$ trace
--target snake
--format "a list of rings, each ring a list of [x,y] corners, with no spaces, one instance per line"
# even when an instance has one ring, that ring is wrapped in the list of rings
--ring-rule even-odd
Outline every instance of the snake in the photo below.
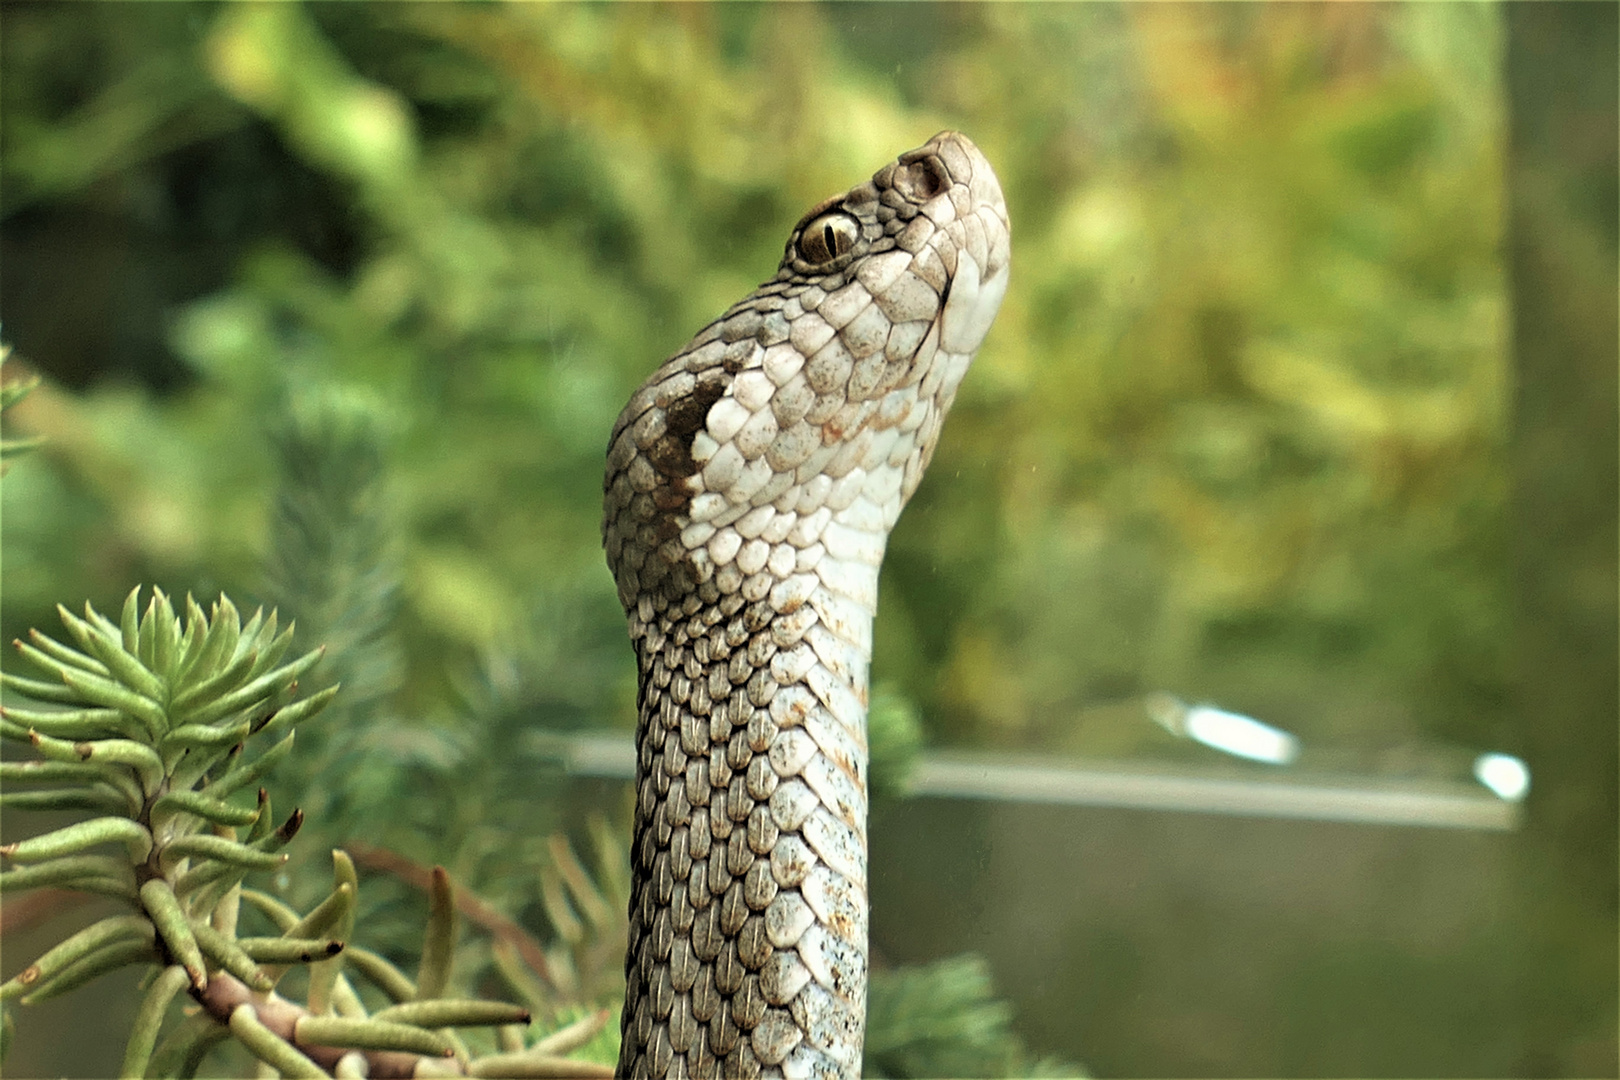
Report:
[[[887,538],[934,455],[942,423],[1001,303],[1009,279],[1010,227],[1000,183],[985,156],[965,135],[947,130],[881,167],[870,179],[811,208],[792,228],[777,273],[703,329],[634,391],[610,435],[604,484],[603,542],[638,663],[636,751],[625,993],[618,1074],[625,1077],[858,1077],[861,1069],[868,971],[866,724],[873,619]]]

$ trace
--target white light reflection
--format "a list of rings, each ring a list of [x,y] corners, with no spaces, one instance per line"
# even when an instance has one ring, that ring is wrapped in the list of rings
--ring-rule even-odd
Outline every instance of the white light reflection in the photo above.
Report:
[[[1527,765],[1519,758],[1499,753],[1486,753],[1475,759],[1473,772],[1478,781],[1503,800],[1513,802],[1521,801],[1527,794],[1530,784],[1530,775]]]
[[[1171,695],[1159,693],[1149,696],[1145,704],[1151,717],[1173,734],[1190,738],[1214,749],[1236,756],[1271,764],[1289,764],[1299,755],[1299,741],[1294,735],[1250,717],[1205,705],[1189,707]]]

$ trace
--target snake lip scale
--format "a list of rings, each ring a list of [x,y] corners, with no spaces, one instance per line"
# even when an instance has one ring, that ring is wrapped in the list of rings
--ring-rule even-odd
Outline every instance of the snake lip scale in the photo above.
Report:
[[[605,480],[603,540],[639,663],[637,766],[621,1077],[859,1077],[867,977],[866,789],[868,673],[879,570],[889,533],[932,457],[945,414],[1000,305],[1009,278],[1010,234],[1004,198],[989,162],[967,137],[948,130],[883,167],[868,181],[814,207],[794,226],[776,274],[695,336],[636,391],[612,429]]]

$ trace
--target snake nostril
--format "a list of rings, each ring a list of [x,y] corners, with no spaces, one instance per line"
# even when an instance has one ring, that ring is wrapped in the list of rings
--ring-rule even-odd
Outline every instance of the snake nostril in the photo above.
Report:
[[[902,173],[896,177],[896,185],[902,193],[917,202],[923,202],[934,197],[948,185],[948,177],[941,162],[936,158],[930,157],[913,163]]]

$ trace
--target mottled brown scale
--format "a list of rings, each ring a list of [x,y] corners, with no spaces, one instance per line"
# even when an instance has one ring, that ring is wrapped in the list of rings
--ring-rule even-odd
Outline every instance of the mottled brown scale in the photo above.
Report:
[[[612,432],[604,490],[604,544],[638,657],[637,780],[621,1076],[856,1076],[860,1068],[866,968],[866,682],[879,566],[889,530],[919,481],[953,397],[1006,289],[1009,252],[1006,210],[991,166],[964,136],[947,132],[879,169],[872,179],[810,209],[793,228],[776,275],[702,331],[637,390]]]

